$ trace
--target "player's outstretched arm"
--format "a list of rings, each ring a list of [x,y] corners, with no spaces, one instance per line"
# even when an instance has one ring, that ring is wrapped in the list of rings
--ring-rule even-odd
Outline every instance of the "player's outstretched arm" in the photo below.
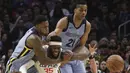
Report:
[[[36,35],[30,35],[27,40],[27,44],[33,48],[36,56],[40,63],[44,65],[53,64],[59,63],[63,61],[62,59],[56,59],[58,60],[51,59],[47,57],[47,51],[44,50],[46,49],[42,48],[42,44],[43,46],[41,39]],[[68,55],[68,57],[69,57],[69,56]],[[70,55],[70,57],[71,57],[71,56]]]
[[[89,50],[84,46],[80,47],[83,48],[79,51],[74,51],[74,53],[71,59],[72,60],[83,60],[90,57],[91,56],[93,56],[96,50],[96,44],[92,47],[89,43]]]
[[[83,60],[87,58],[91,55],[89,51],[85,46],[81,46],[80,48],[83,48],[79,51],[73,51],[74,54],[73,55],[71,59],[72,60]]]
[[[89,50],[91,53],[91,57],[89,57],[90,61],[90,66],[92,73],[97,73],[98,71],[97,72],[97,67],[96,62],[94,56],[96,49],[97,51],[96,44],[93,46],[95,48],[92,49],[92,45],[94,45],[90,43],[89,46]],[[91,45],[90,46],[90,44],[91,44]],[[95,50],[95,51],[94,52],[94,50]]]
[[[90,66],[92,73],[97,73],[98,71],[97,72],[97,67],[96,63],[95,58],[91,58],[93,59],[90,59]]]

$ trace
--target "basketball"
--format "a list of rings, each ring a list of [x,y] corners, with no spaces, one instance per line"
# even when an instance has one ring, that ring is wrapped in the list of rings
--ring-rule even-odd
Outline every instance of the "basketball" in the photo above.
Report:
[[[119,72],[123,71],[124,67],[124,61],[122,57],[118,55],[112,55],[109,57],[108,58],[106,62],[106,64],[107,68],[111,71],[109,72]]]

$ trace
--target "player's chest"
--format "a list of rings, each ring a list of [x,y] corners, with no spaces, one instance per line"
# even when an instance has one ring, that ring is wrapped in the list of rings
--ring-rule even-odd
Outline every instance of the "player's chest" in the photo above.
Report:
[[[73,26],[68,26],[67,32],[66,30],[64,33],[65,35],[69,37],[81,37],[84,33],[84,29],[83,28],[79,28],[77,29]]]
[[[68,28],[66,32],[64,32],[68,35],[76,36],[80,36],[84,34],[84,29],[85,31],[84,27],[85,29],[84,25],[82,25],[78,28],[75,28],[73,24],[70,23],[68,26]]]
[[[59,65],[57,64],[54,64],[50,65],[40,65],[40,69],[41,69],[43,73],[58,73]]]
[[[56,68],[60,65],[56,64],[51,64],[53,65],[40,65],[40,67],[47,68]]]

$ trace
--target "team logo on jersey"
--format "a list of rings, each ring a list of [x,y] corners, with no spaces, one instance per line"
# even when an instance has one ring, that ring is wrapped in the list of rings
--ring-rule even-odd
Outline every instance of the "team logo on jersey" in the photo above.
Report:
[[[58,67],[58,64],[46,65],[41,65],[40,63],[40,67],[51,68],[51,67],[56,68]]]
[[[72,27],[67,27],[70,29],[75,29]]]
[[[75,36],[79,37],[81,36],[75,33],[67,32],[64,34],[70,37],[77,37]]]

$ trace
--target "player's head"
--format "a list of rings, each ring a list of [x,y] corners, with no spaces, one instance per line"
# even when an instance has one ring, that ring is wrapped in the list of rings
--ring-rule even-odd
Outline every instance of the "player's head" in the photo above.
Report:
[[[85,1],[79,0],[80,1],[76,3],[74,7],[74,13],[76,17],[76,18],[81,19],[85,18],[85,17],[87,13],[87,3]]]
[[[108,58],[106,62],[107,68],[109,69],[110,73],[121,73],[123,71],[124,67],[124,61],[122,57],[118,55],[112,55],[109,57]]]
[[[47,17],[43,15],[40,15],[36,16],[36,17],[34,21],[34,25],[38,31],[41,35],[48,35],[49,31],[49,25]]]
[[[54,57],[55,59],[58,58],[59,54],[61,51],[61,44],[62,46],[61,38],[58,36],[52,36],[50,37],[49,46],[49,50],[53,59]]]

